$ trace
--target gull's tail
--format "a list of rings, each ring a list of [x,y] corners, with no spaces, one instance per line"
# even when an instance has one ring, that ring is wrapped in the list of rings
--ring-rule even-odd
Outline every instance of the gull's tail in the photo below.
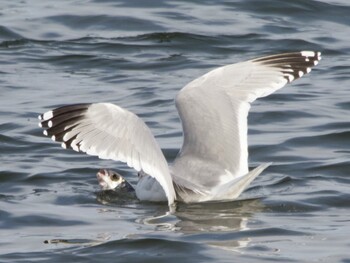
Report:
[[[267,163],[259,166],[253,170],[248,173],[244,175],[234,179],[222,185],[220,185],[214,188],[212,192],[213,198],[210,200],[233,200],[237,199],[242,192],[247,188],[254,179],[268,167],[272,163]]]

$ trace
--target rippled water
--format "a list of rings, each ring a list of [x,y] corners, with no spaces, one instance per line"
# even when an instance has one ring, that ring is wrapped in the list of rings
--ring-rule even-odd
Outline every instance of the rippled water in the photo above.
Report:
[[[331,1],[300,0],[290,1],[275,0],[193,1],[107,1],[53,1],[1,1],[0,6],[0,138],[1,156],[0,179],[0,261],[5,262],[49,261],[102,262],[195,262],[199,261],[222,262],[316,262],[350,262],[348,234],[350,230],[350,160],[350,81],[350,4],[347,0]],[[175,215],[166,215],[167,205],[131,202],[109,202],[99,196],[95,174],[100,167],[115,168],[135,184],[137,178],[133,170],[122,164],[98,159],[64,150],[43,136],[37,125],[37,115],[54,107],[70,103],[110,101],[141,115],[156,135],[169,161],[173,160],[181,144],[181,127],[173,100],[178,90],[191,80],[215,67],[267,54],[308,49],[323,51],[323,59],[311,74],[276,93],[253,104],[249,120],[250,165],[254,167],[263,162],[274,162],[252,185],[243,197],[246,201],[212,204],[180,205]]]

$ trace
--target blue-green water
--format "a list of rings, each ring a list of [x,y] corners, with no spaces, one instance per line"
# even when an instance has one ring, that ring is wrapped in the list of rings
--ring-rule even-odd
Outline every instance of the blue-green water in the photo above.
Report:
[[[319,1],[309,0],[284,1],[280,0],[186,1],[97,1],[88,0],[72,1],[0,1],[0,146],[1,157],[0,176],[0,262],[7,262],[222,262],[350,262],[350,209],[350,3],[346,0]],[[64,150],[43,136],[38,126],[37,114],[61,105],[82,102],[112,102],[139,114],[151,128],[171,163],[182,143],[181,127],[173,100],[178,91],[189,81],[215,67],[268,54],[299,50],[321,50],[324,58],[312,73],[272,95],[254,102],[249,119],[250,167],[270,161],[274,164],[255,180],[243,197],[254,199],[232,203],[180,205],[175,215],[166,215],[167,205],[132,202],[104,203],[96,194],[98,188],[95,174],[100,167],[115,168],[135,184],[137,178],[134,171],[125,165]],[[62,239],[59,243],[45,244],[45,240]]]

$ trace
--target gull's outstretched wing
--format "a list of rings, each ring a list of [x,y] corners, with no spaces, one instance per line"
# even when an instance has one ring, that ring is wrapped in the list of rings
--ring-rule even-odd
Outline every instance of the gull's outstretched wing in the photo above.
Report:
[[[39,116],[40,121],[40,126],[45,129],[44,134],[50,137],[55,141],[62,142],[62,148],[70,148],[79,152],[84,152],[90,155],[94,155],[104,159],[109,159],[124,162],[138,171],[142,170],[157,180],[163,188],[168,199],[169,205],[173,203],[175,199],[175,193],[172,180],[167,162],[159,146],[150,130],[141,119],[134,114],[118,106],[108,103],[98,103],[94,104],[81,104],[65,106],[45,113]]]
[[[210,187],[226,182],[235,177],[244,175],[248,173],[247,116],[252,102],[258,98],[269,95],[287,84],[309,72],[313,66],[322,58],[320,52],[306,51],[301,52],[288,53],[269,56],[217,68],[187,84],[179,93],[176,98],[176,104],[182,123],[184,134],[183,146],[173,165],[174,175],[185,178],[195,183]]]

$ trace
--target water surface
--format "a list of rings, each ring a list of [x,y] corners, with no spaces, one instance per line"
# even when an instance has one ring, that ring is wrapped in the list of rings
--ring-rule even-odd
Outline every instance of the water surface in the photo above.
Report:
[[[320,262],[350,262],[349,247],[350,124],[349,120],[350,100],[349,80],[350,72],[350,5],[348,1],[307,1],[255,0],[215,1],[91,1],[35,1],[3,1],[0,5],[0,142],[1,156],[0,179],[0,258],[2,262],[63,262],[180,262]],[[188,82],[215,67],[263,55],[297,50],[317,50],[323,52],[323,59],[312,73],[272,95],[254,102],[249,119],[249,147],[251,168],[268,161],[273,163],[251,186],[243,195],[244,201],[213,204],[180,205],[174,215],[167,215],[167,205],[131,202],[109,202],[98,197],[95,174],[100,167],[116,169],[134,184],[137,179],[135,172],[124,164],[103,160],[64,150],[43,136],[37,124],[37,114],[65,104],[85,102],[112,102],[136,113],[144,119],[156,136],[169,162],[175,158],[182,141],[181,127],[173,100],[178,91]]]

